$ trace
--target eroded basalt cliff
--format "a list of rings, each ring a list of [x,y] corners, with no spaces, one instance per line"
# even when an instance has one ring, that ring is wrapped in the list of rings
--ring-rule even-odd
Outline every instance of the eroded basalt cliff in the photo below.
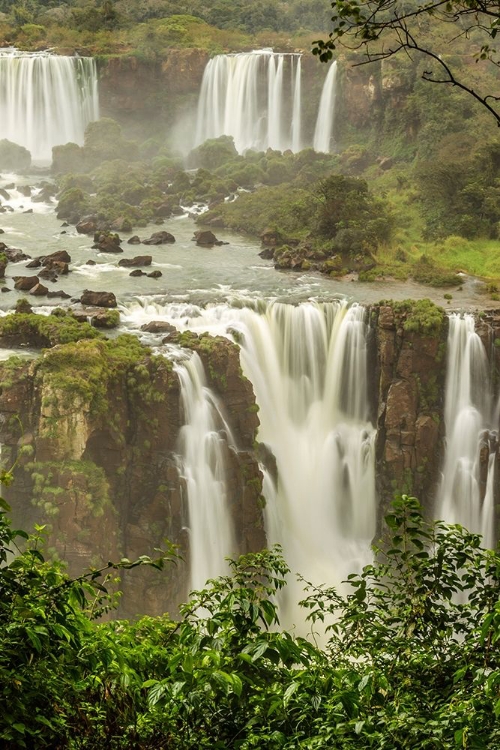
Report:
[[[10,362],[0,367],[0,412],[3,417],[0,429],[4,466],[14,465],[15,480],[8,493],[16,522],[29,529],[35,523],[47,523],[47,550],[67,562],[71,574],[123,557],[134,559],[162,545],[165,539],[179,545],[184,561],[160,574],[148,569],[135,570],[133,575],[125,575],[120,586],[123,591],[119,614],[130,616],[145,613],[175,612],[176,605],[186,597],[189,541],[184,529],[187,516],[185,495],[176,457],[179,429],[183,422],[179,378],[167,358],[152,355],[132,336],[112,340],[85,340],[54,347],[31,362]],[[252,447],[258,422],[252,387],[240,373],[238,348],[228,340],[200,337],[192,347],[198,348],[214,386],[223,388],[237,439],[237,449],[227,448],[228,493],[241,553],[259,549],[265,544],[261,512],[262,479]]]

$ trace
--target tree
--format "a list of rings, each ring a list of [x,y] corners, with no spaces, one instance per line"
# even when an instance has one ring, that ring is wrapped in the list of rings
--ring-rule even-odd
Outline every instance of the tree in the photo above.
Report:
[[[500,7],[497,0],[384,0],[333,0],[331,4],[334,12],[332,18],[333,28],[327,41],[321,40],[314,42],[313,54],[318,55],[323,62],[330,60],[338,45],[351,50],[360,50],[364,57],[359,64],[383,60],[403,52],[412,57],[416,54],[428,59],[430,67],[421,74],[424,80],[456,86],[476,99],[495,119],[500,127],[500,96],[483,90],[484,83],[479,89],[468,79],[461,68],[461,62],[451,57],[460,42],[467,41],[467,53],[495,68],[500,67],[500,57],[493,45],[500,27]],[[432,34],[439,27],[440,33]]]

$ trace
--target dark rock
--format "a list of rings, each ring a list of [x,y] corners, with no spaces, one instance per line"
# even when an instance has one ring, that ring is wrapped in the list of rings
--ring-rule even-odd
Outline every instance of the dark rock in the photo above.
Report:
[[[0,196],[4,198],[6,200],[10,200],[10,196],[6,189],[0,188]]]
[[[5,271],[8,263],[8,259],[4,259],[0,260],[0,279],[4,279],[5,275]]]
[[[33,213],[33,209],[28,209],[24,211],[23,210],[23,214],[31,214]]]
[[[0,242],[0,253],[5,254],[8,260],[13,263],[25,260],[31,259],[31,257],[19,249],[15,248],[10,248],[2,242]]]
[[[58,275],[56,271],[52,269],[47,268],[43,268],[39,273],[39,277],[53,282],[57,281]]]
[[[147,275],[145,272],[139,269],[135,269],[135,270],[129,273],[129,276],[134,277],[138,277]]]
[[[18,192],[22,194],[23,196],[27,197],[31,197],[32,188],[30,186],[24,185],[25,186],[19,185],[17,188]]]
[[[11,291],[9,287],[5,286],[2,286],[0,290],[3,293],[9,292]]]
[[[175,242],[173,235],[166,231],[160,231],[152,234],[149,238],[142,241],[143,244],[150,245],[170,244]]]
[[[199,230],[194,233],[193,239],[198,246],[207,247],[218,246],[226,244],[230,244],[229,243],[218,240],[216,236],[209,230]]]
[[[123,267],[130,267],[147,266],[151,265],[152,261],[152,255],[143,255],[141,256],[136,256],[131,259],[122,259],[118,262],[118,266]]]
[[[41,267],[42,263],[41,259],[39,258],[35,258],[28,263],[26,264],[26,268],[37,268]]]
[[[71,295],[68,294],[62,290],[59,290],[55,291],[48,291],[47,293],[47,297],[50,298],[54,298],[69,299]]]
[[[16,187],[15,183],[10,183],[4,186],[5,191],[6,190],[11,190],[16,188]]]
[[[51,262],[61,262],[67,264],[71,262],[71,258],[69,254],[65,250],[61,250],[42,257],[42,265],[50,267]]]
[[[258,253],[259,256],[264,259],[268,260],[272,260],[274,257],[274,248],[270,247],[266,247],[265,249]]]
[[[123,250],[120,245],[121,241],[118,234],[105,231],[101,232],[94,233],[94,243],[93,248],[102,251],[100,252],[115,253],[121,253]]]
[[[14,276],[13,278],[15,282],[14,288],[18,290],[24,291],[28,291],[35,287],[35,286],[39,284],[39,280],[38,276]]]
[[[33,310],[31,304],[26,298],[22,298],[17,300],[15,307],[15,313],[26,314],[31,314]]]
[[[157,270],[156,270],[146,275],[150,278],[159,278],[163,275],[161,271]]]
[[[97,265],[96,261],[92,260],[88,260],[86,263],[86,265],[93,266]]]
[[[84,290],[80,301],[82,305],[101,307],[115,308],[117,305],[116,298],[114,294],[110,292],[102,292],[98,291]]]
[[[152,321],[148,323],[143,325],[142,325],[140,330],[145,332],[158,333],[172,333],[178,331],[173,325],[168,322],[164,321]]]
[[[141,244],[141,241],[139,236],[138,235],[134,235],[127,240],[127,244],[135,245],[137,244]]]
[[[94,234],[97,229],[97,221],[95,217],[83,217],[76,225],[76,229],[78,233],[85,234]],[[63,226],[69,226],[66,222]]]
[[[31,294],[35,296],[47,296],[48,292],[48,288],[39,282],[37,285],[30,289],[30,294]]]
[[[59,274],[63,275],[67,275],[69,272],[69,268],[68,263],[60,261],[54,260],[50,260],[46,263],[44,262],[43,264],[46,269],[54,271]]]
[[[67,227],[69,226],[68,222],[64,222],[60,225],[63,227]]]
[[[1,227],[0,230],[0,234],[4,234],[5,233],[5,229],[4,231]]]

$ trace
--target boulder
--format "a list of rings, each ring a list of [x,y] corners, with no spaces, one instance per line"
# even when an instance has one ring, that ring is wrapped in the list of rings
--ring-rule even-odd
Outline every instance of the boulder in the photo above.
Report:
[[[93,266],[97,265],[97,264],[95,260],[88,260],[86,263],[86,265]]]
[[[67,264],[71,262],[71,258],[69,254],[64,250],[60,250],[62,251],[57,251],[48,255],[41,257],[42,265],[50,267],[51,262],[61,262]]]
[[[122,259],[118,262],[118,266],[123,267],[132,267],[147,266],[151,265],[152,261],[152,255],[142,255],[140,256],[136,256],[131,259]]]
[[[127,244],[135,245],[137,244],[141,244],[141,241],[139,236],[138,235],[134,235],[127,240]]]
[[[102,251],[100,252],[115,253],[121,253],[123,250],[120,245],[121,241],[118,234],[105,231],[94,233],[94,243],[93,248]]]
[[[156,270],[146,275],[150,278],[152,278],[156,279],[162,277],[162,272],[158,270]]]
[[[129,273],[129,276],[134,277],[138,277],[147,275],[145,272],[139,269],[135,269],[135,270]]]
[[[94,234],[97,230],[97,221],[95,217],[83,217],[76,225],[76,229],[78,233],[85,234]],[[62,226],[68,226],[66,224]]]
[[[216,236],[209,230],[199,230],[194,233],[193,240],[198,246],[207,247],[218,246],[226,244],[230,244],[229,243],[218,240]]]
[[[2,242],[0,242],[0,253],[5,254],[8,260],[13,263],[31,259],[31,257],[19,249],[15,248],[10,248]]]
[[[31,197],[32,188],[30,186],[24,185],[18,185],[17,187],[17,191],[23,195],[25,197]]]
[[[47,296],[48,292],[49,291],[47,287],[40,283],[37,284],[37,285],[30,289],[30,294],[34,295],[35,296]]]
[[[38,193],[32,197],[32,201],[36,203],[46,202],[47,203],[51,203],[53,196],[54,198],[58,191],[56,185],[48,183],[44,183]]]
[[[69,299],[71,295],[70,295],[62,290],[59,290],[55,291],[48,291],[47,293],[47,297],[50,298],[54,298]]]
[[[39,278],[50,281],[55,282],[57,281],[58,275],[56,271],[52,269],[47,268],[43,268],[38,274]]]
[[[10,196],[8,192],[4,188],[0,188],[0,197],[1,197],[8,201],[9,199],[10,201]]]
[[[54,260],[50,260],[47,262],[44,261],[42,265],[48,270],[56,272],[57,274],[66,275],[69,273],[69,267],[67,262],[65,262]]]
[[[111,292],[107,292],[84,290],[79,302],[84,305],[100,307],[115,308],[117,305],[115,294]]]
[[[28,291],[35,287],[35,286],[39,284],[39,280],[38,276],[17,276],[13,277],[14,281],[15,281],[14,288],[23,291]]]
[[[171,323],[164,321],[152,321],[148,323],[143,325],[142,325],[140,330],[145,332],[158,333],[172,333],[178,331]]]
[[[28,269],[37,268],[41,267],[42,263],[41,258],[35,258],[26,264],[26,268]]]
[[[170,244],[175,242],[173,235],[166,231],[160,231],[154,233],[148,238],[142,241],[143,244],[150,245]]]

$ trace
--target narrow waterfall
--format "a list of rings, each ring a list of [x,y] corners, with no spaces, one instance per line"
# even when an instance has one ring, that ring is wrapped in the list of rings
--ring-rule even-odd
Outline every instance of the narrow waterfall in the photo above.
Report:
[[[299,305],[272,304],[263,316],[245,309],[235,327],[241,335],[242,368],[253,384],[260,411],[259,441],[266,443],[276,458],[277,482],[267,475],[264,489],[266,500],[266,527],[270,544],[280,543],[292,571],[301,573],[307,581],[336,585],[350,573],[368,563],[371,558],[370,543],[375,533],[376,519],[374,427],[370,422],[367,381],[367,328],[364,308],[340,303]],[[291,582],[280,612],[286,625],[299,624],[304,616],[297,611],[297,602],[301,597],[302,585]]]
[[[194,147],[206,140],[224,135],[233,136],[237,151],[242,153],[249,149],[264,150],[271,148],[282,151],[300,145],[301,70],[300,56],[293,54],[275,53],[271,50],[258,50],[248,53],[219,55],[210,60],[205,68],[199,99]],[[299,61],[294,70],[293,62],[296,57]],[[294,94],[290,95],[292,85]]]
[[[190,547],[190,589],[198,589],[204,586],[207,579],[226,573],[225,557],[235,554],[232,526],[227,505],[225,454],[228,444],[234,444],[230,429],[223,416],[219,403],[207,384],[203,366],[198,354],[193,353],[189,360],[176,363],[175,369],[179,376],[185,424],[181,429],[179,437],[179,471],[184,480],[187,498]]]
[[[313,147],[315,151],[328,153],[332,150],[331,143],[333,132],[337,76],[337,63],[335,60],[331,65],[325,79],[322,91],[316,124],[313,141]]]
[[[298,56],[294,73],[293,88],[292,126],[292,143],[291,150],[295,153],[299,152],[302,147],[302,135],[301,131],[302,125],[302,96],[301,92],[302,80],[301,57]]]
[[[494,408],[487,355],[482,342],[475,330],[474,316],[468,314],[462,315],[455,314],[450,316],[448,343],[445,413],[446,447],[441,486],[438,495],[437,517],[442,518],[449,523],[458,523],[470,530],[483,535],[485,546],[494,546],[494,509],[495,453],[498,432],[498,419],[494,415]]]
[[[91,58],[59,56],[43,52],[30,53],[9,49],[0,52],[0,138],[5,138],[23,146],[29,150],[34,160],[51,161],[53,146],[73,142],[83,144],[84,131],[88,123],[99,118],[97,79],[95,61]]]

